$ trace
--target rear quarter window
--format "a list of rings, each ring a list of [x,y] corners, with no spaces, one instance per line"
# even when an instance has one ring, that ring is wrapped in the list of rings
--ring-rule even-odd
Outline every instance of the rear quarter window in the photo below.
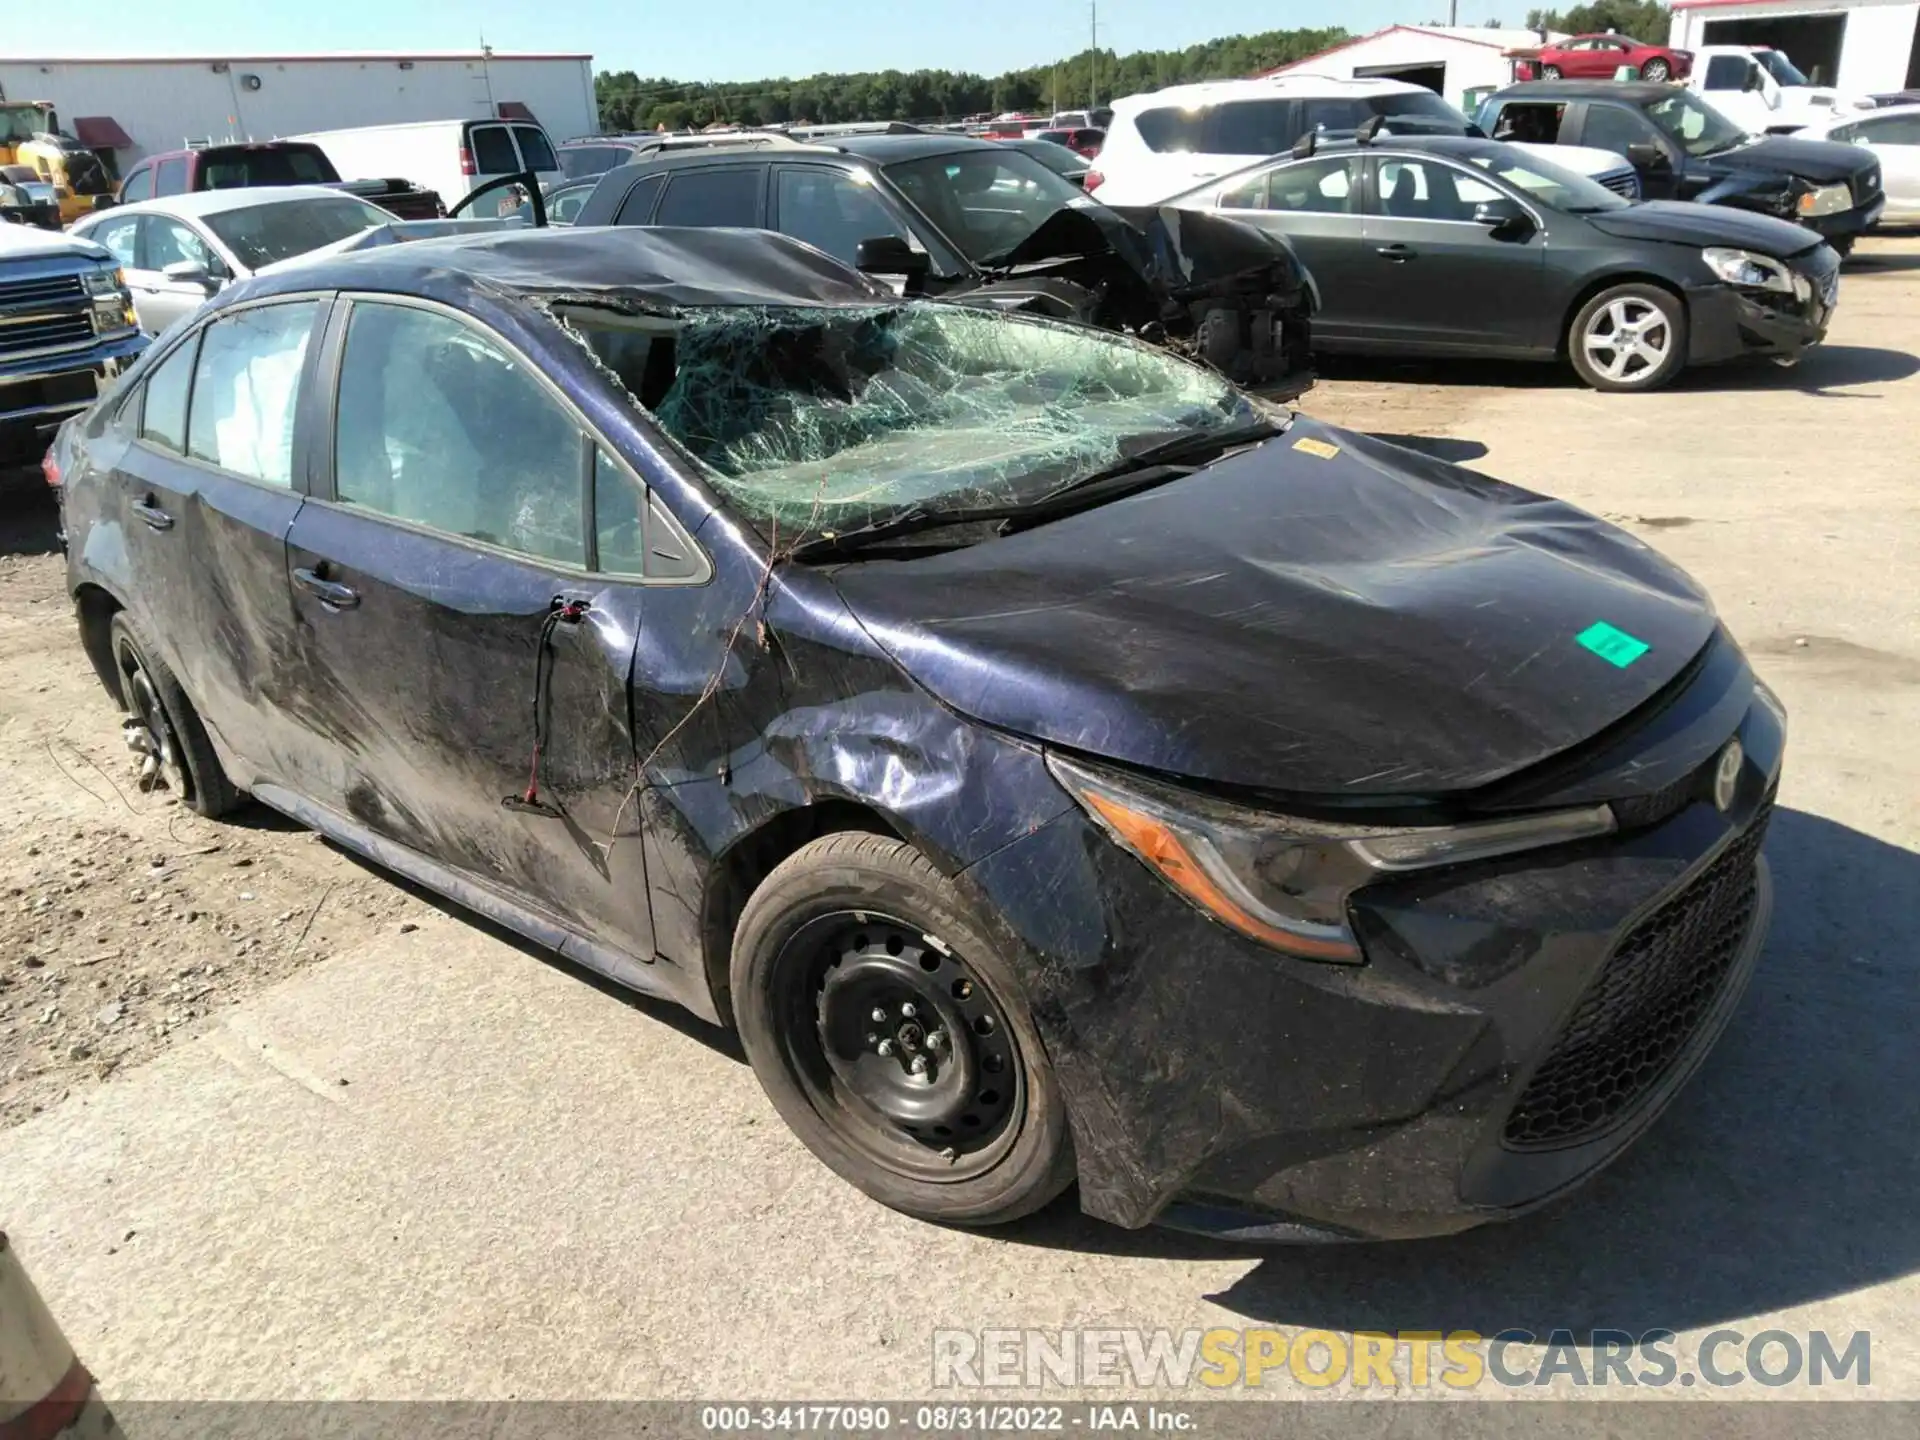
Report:
[[[1205,128],[1211,113],[1207,108],[1193,111],[1169,107],[1142,111],[1135,121],[1136,128],[1147,148],[1156,153],[1189,153],[1202,151]]]
[[[630,188],[613,222],[619,225],[645,225],[650,221],[655,203],[663,186],[663,178],[658,174],[642,178]]]

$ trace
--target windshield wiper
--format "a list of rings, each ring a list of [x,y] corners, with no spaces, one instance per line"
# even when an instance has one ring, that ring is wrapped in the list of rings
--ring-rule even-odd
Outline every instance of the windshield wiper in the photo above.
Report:
[[[912,509],[879,523],[845,533],[821,534],[793,549],[792,558],[805,562],[843,555],[905,537],[996,524],[998,534],[1009,534],[1192,474],[1199,467],[1171,462],[1208,454],[1208,464],[1226,451],[1258,443],[1284,432],[1286,425],[1267,420],[1222,431],[1184,432],[1141,449],[1092,474],[1081,477],[1029,501],[963,509]]]
[[[1194,473],[1198,466],[1174,463],[1207,454],[1209,464],[1236,448],[1254,445],[1283,433],[1284,425],[1265,420],[1225,431],[1182,434],[1139,450],[1103,469],[1063,485],[1022,506],[1000,525],[1000,534],[1011,534]]]

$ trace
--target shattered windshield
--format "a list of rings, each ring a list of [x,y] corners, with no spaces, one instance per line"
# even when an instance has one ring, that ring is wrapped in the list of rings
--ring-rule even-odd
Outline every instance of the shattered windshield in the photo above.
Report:
[[[1023,505],[1113,464],[1144,441],[1239,430],[1263,417],[1236,389],[1212,373],[1126,338],[1040,320],[929,302],[868,307],[719,307],[684,312],[677,318],[627,317],[603,310],[570,310],[564,318],[668,433],[706,467],[710,480],[748,520],[768,530],[844,534],[915,515],[968,513]]]
[[[1676,90],[1643,107],[1648,117],[1692,156],[1701,157],[1729,149],[1743,143],[1749,138],[1746,132],[1719,112],[1684,90]]]
[[[1079,187],[1019,150],[968,150],[895,163],[883,168],[887,177],[974,265],[989,266],[999,262],[1065,206],[1087,204],[1087,197]]]

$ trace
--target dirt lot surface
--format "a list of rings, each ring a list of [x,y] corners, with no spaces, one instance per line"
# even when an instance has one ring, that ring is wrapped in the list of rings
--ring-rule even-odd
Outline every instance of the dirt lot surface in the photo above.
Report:
[[[1911,1217],[1920,1176],[1920,621],[1920,239],[1873,240],[1848,270],[1833,338],[1801,368],[1704,372],[1655,397],[1599,397],[1554,372],[1502,366],[1340,366],[1303,403],[1310,412],[1560,496],[1616,519],[1693,571],[1794,717],[1786,777],[1768,849],[1778,887],[1773,936],[1739,1016],[1681,1100],[1623,1162],[1565,1204],[1511,1225],[1423,1244],[1254,1251],[1090,1223],[1066,1203],[1000,1235],[940,1231],[882,1210],[849,1191],[785,1133],[728,1039],[650,1003],[623,1001],[458,911],[432,903],[259,812],[211,825],[138,788],[113,712],[75,643],[47,501],[31,476],[0,490],[0,1162],[0,1216],[69,1334],[114,1397],[894,1396],[927,1394],[934,1328],[1272,1325],[1352,1330],[1673,1328],[1684,1365],[1714,1328],[1873,1331],[1873,1395],[1920,1397],[1920,1230]],[[1317,1394],[1276,1373],[1260,1395]],[[1813,1395],[1746,1385],[1739,1398]]]
[[[142,794],[134,757],[120,738],[118,711],[79,650],[57,542],[57,514],[38,470],[0,475],[0,855],[0,1128],[14,1124],[149,1057],[231,1001],[380,931],[408,924],[419,903],[263,809],[252,807],[236,823],[208,823],[171,800],[164,789]]]

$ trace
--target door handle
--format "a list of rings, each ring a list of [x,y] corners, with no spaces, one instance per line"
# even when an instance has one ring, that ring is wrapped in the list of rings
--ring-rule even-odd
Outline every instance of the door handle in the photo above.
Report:
[[[302,588],[319,598],[325,607],[335,612],[356,607],[360,598],[355,591],[344,585],[326,578],[315,569],[300,568],[292,572],[294,580]]]
[[[132,512],[148,526],[157,531],[164,531],[170,529],[174,522],[172,516],[156,505],[152,496],[131,506]]]
[[[1408,245],[1396,243],[1382,245],[1377,247],[1378,254],[1394,262],[1402,262],[1417,258],[1418,251]]]

